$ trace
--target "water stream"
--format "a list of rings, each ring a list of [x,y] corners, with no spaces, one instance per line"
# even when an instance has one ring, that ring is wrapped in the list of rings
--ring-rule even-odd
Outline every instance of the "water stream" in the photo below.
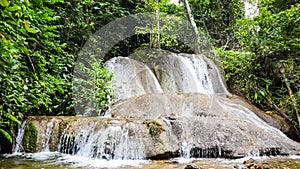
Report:
[[[22,145],[21,147],[23,139],[25,130],[26,122],[26,120],[24,121],[23,122],[18,130],[18,133],[17,134],[15,146],[13,151],[14,153],[18,153],[22,151]]]
[[[53,129],[54,125],[55,118],[54,118],[49,122],[47,123],[46,128],[45,137],[46,135],[46,140],[43,145],[43,152],[50,152],[49,146],[49,142],[52,136]]]
[[[175,159],[154,161],[144,160],[97,160],[78,156],[74,156],[63,154],[51,152],[44,152],[31,154],[33,153],[22,154],[4,155],[0,156],[0,167],[4,169],[73,169],[77,168],[84,169],[151,169],[155,169],[160,168],[169,169],[174,168],[179,169],[183,169],[188,166],[192,166],[200,168],[228,169],[237,168],[250,168],[251,163],[247,163],[248,161],[252,162],[257,165],[265,168],[280,169],[286,168],[293,169],[299,169],[300,163],[300,156],[282,157],[248,157],[241,159],[223,159],[219,158],[211,159]]]

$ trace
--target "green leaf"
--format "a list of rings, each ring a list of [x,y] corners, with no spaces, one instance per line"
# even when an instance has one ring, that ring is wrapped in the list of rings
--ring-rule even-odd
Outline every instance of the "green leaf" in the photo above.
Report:
[[[255,101],[258,97],[258,94],[256,92],[254,95],[254,96]]]
[[[16,5],[8,8],[7,9],[7,10],[13,12],[11,11],[16,11],[20,9],[20,7]],[[1,1],[2,0],[0,0],[0,1]]]
[[[29,28],[26,30],[30,33],[34,33],[33,34],[40,32],[36,29],[34,28]]]
[[[259,91],[262,96],[265,96],[265,92],[261,90]]]
[[[9,2],[6,0],[0,0],[0,5],[4,7],[5,7],[9,6]]]
[[[28,40],[37,42],[37,39],[36,39],[32,37],[28,38],[25,39]]]
[[[14,116],[8,113],[6,113],[3,115],[12,121],[15,122],[19,124],[21,124],[21,122]]]
[[[0,129],[0,135],[2,133],[6,139],[10,141],[11,144],[12,142],[12,137],[9,133],[2,129]],[[0,0],[0,1],[1,1],[2,0]]]

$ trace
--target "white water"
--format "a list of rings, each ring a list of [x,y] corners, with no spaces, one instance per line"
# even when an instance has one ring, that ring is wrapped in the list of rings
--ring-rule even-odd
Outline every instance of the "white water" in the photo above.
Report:
[[[248,120],[254,124],[255,124],[255,126],[259,127],[269,133],[273,133],[276,136],[284,137],[287,138],[287,136],[278,129],[273,127],[269,125],[264,121],[258,117],[255,113],[250,110],[246,108],[241,105],[227,102],[223,101],[220,100],[220,104],[224,109],[225,110],[229,110],[227,111],[236,117],[233,118],[238,118],[242,120]]]
[[[116,89],[117,96],[116,100],[138,96],[148,93],[163,93],[163,92],[156,78],[151,70],[144,64],[135,60],[125,57],[116,57],[106,62],[106,65],[110,71],[110,72],[114,74],[113,79],[114,85]]]
[[[21,145],[23,140],[25,129],[26,124],[26,120],[24,121],[23,122],[18,130],[17,136],[16,138],[16,142],[13,152],[16,153],[21,152],[22,150]]]
[[[201,55],[190,55],[172,54],[169,55],[156,58],[157,63],[147,65],[139,61],[125,57],[116,57],[109,60],[106,64],[110,72],[114,74],[113,79],[114,83],[113,85],[116,90],[117,100],[143,95],[149,93],[166,93],[170,92],[189,93],[194,93],[213,94],[223,92],[228,93],[219,71],[211,60],[210,66],[211,72],[218,72],[213,75],[217,77],[211,77],[210,73],[208,69],[209,66]],[[214,81],[218,84],[212,84],[212,78],[216,78]],[[151,71],[155,69],[155,74]],[[216,92],[214,88],[218,89],[218,92]]]
[[[158,58],[154,66],[155,74],[156,72],[156,77],[160,83],[162,89],[167,93],[171,92],[172,93],[196,93],[213,94],[215,93],[213,85],[211,81],[211,78],[208,71],[208,66],[207,64],[201,55],[195,55],[173,54],[168,55],[164,56]]]
[[[183,90],[184,93],[190,93],[197,92],[195,93],[213,94],[215,93],[213,87],[212,83],[208,74],[207,65],[202,56],[191,55],[193,56],[191,57],[180,57],[182,60],[184,67],[185,68],[181,71],[184,72],[188,72],[190,73],[182,76],[187,78],[188,79],[184,79],[184,83]],[[190,84],[191,81],[195,81],[195,87],[194,84]]]
[[[190,144],[185,141],[183,141],[181,146],[180,153],[180,157],[185,158],[190,158],[192,157],[191,152],[194,147],[194,145],[192,144]]]
[[[46,140],[43,145],[43,151],[46,152],[50,152],[49,146],[49,142],[52,135],[54,124],[55,118],[53,118],[49,123],[48,121],[47,126],[45,134]]]
[[[145,156],[144,145],[142,142],[142,138],[135,134],[130,132],[135,129],[134,123],[126,123],[124,127],[118,126],[109,126],[104,129],[97,129],[97,125],[89,125],[88,127],[84,128],[78,133],[71,133],[66,130],[62,135],[59,145],[59,151],[63,153],[70,154],[93,159],[118,160],[140,160],[145,159],[146,155]]]

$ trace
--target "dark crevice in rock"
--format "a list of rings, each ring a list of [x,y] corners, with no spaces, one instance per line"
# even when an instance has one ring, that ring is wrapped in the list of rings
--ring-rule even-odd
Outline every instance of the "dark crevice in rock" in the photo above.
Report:
[[[179,151],[175,151],[177,152],[166,152],[163,154],[158,154],[154,156],[149,157],[146,159],[153,160],[164,160],[172,158],[180,157],[180,155]]]

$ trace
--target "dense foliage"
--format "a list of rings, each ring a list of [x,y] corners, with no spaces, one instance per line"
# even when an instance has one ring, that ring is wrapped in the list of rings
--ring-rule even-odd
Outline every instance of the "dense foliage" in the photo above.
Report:
[[[9,151],[2,146],[13,143],[16,128],[24,118],[30,115],[73,115],[72,88],[72,74],[75,62],[84,44],[95,31],[117,18],[140,12],[162,12],[175,15],[189,20],[183,6],[170,4],[168,0],[160,0],[158,4],[156,0],[77,0],[70,1],[57,0],[0,0],[0,114],[0,152]],[[265,111],[270,110],[283,116],[294,126],[295,130],[299,129],[300,123],[300,78],[300,5],[294,0],[287,1],[281,0],[265,0],[259,2],[260,14],[252,19],[244,18],[243,3],[239,0],[188,0],[198,28],[206,33],[215,46],[220,47],[217,51],[221,55],[226,75],[226,79],[231,92],[244,96]],[[152,32],[140,30],[135,36],[124,39],[112,48],[109,53],[102,57],[106,59],[119,55],[127,56],[136,51],[145,48],[161,48],[177,52],[192,52],[184,44],[173,37],[169,37],[161,34],[157,37],[158,29],[154,27]],[[89,71],[89,75],[98,77],[93,82],[97,88],[81,92],[96,98],[97,109],[96,114],[102,113],[106,108],[108,101],[112,94],[109,88],[111,76],[101,62],[95,62],[94,69]],[[171,30],[171,24],[164,24],[159,31]],[[160,20],[167,23],[169,18],[165,17]],[[79,80],[83,85],[89,82]]]
[[[49,0],[45,1],[40,0],[36,1],[0,0],[0,8],[1,12],[0,23],[0,72],[0,139],[1,141],[0,150],[6,148],[1,146],[9,144],[14,140],[16,127],[20,124],[20,121],[30,115],[68,115],[73,114],[72,94],[71,85],[73,66],[81,48],[92,33],[97,29],[113,19],[129,14],[127,10],[120,6],[119,1],[91,1],[93,0],[77,1]],[[96,75],[104,75],[108,73],[102,65],[95,70]],[[96,94],[100,95],[102,91],[97,89]],[[99,104],[103,105],[102,100],[99,100]],[[100,98],[104,98],[103,93]],[[101,85],[97,84],[101,89]]]
[[[47,5],[54,5],[54,2],[49,1],[45,2],[39,1],[29,2],[28,0],[20,1],[11,1],[1,0],[1,10],[0,31],[1,29],[0,52],[1,56],[0,63],[0,84],[0,105],[1,117],[0,121],[2,134],[11,142],[12,141],[14,124],[20,124],[19,120],[28,115],[40,115],[46,113],[50,115],[60,114],[67,109],[69,105],[67,103],[70,84],[68,81],[71,77],[70,73],[72,66],[74,56],[69,54],[65,50],[66,44],[60,42],[59,26],[55,23],[59,18]]]
[[[228,51],[218,50],[223,57],[227,80],[231,91],[247,97],[251,101],[264,110],[279,114],[284,117],[291,123],[299,137],[300,115],[299,117],[300,93],[300,38],[300,4],[277,0],[266,0],[259,3],[260,14],[252,19],[245,18],[238,21],[236,34],[241,45],[240,51]]]
[[[223,46],[227,48],[236,48],[238,42],[235,36],[234,28],[236,21],[244,16],[244,5],[243,1],[239,0],[189,0],[192,9],[196,24],[197,24],[198,28],[207,33],[207,35],[211,37],[211,41],[218,47]]]

